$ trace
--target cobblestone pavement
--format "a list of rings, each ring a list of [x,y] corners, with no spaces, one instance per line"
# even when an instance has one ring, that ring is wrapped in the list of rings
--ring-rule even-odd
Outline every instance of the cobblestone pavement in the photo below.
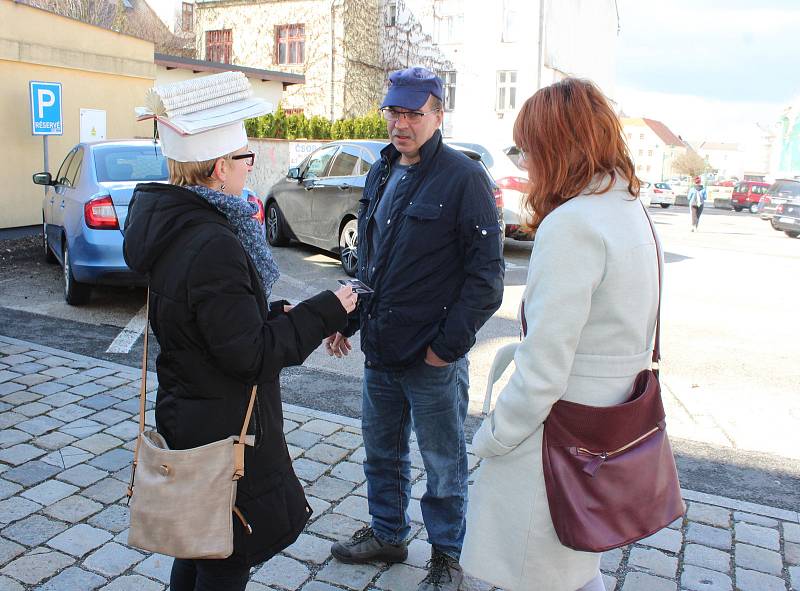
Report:
[[[124,499],[137,427],[139,373],[134,369],[0,336],[0,591],[40,590],[45,591],[160,591],[166,588],[172,559],[135,550],[126,545],[128,514]],[[320,591],[414,591],[430,555],[418,501],[426,485],[419,452],[411,453],[414,483],[410,511],[415,534],[406,564],[387,565],[346,566],[330,559],[330,542],[350,535],[369,520],[362,465],[364,454],[358,420],[287,405],[285,431],[296,472],[303,481],[315,515],[297,542],[283,553],[253,571],[248,591],[287,590]],[[602,568],[607,589],[622,591],[800,591],[800,517],[798,513],[686,490],[687,515],[643,542],[604,554]],[[465,587],[470,590],[491,591],[490,586],[471,579]],[[470,467],[476,467],[478,459],[470,455]]]

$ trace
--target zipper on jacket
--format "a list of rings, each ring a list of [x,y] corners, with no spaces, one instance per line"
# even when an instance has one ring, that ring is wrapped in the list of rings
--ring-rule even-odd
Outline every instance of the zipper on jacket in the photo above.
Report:
[[[664,421],[661,421],[658,425],[634,440],[613,451],[594,451],[581,447],[577,448],[573,448],[574,453],[594,456],[594,459],[584,466],[583,471],[593,477],[597,471],[604,462],[609,458],[622,453],[630,449],[665,427]]]

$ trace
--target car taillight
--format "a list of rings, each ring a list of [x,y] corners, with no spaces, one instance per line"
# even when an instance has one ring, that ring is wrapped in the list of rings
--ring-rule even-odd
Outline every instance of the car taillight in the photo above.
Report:
[[[779,204],[776,209],[776,213],[780,214],[783,213],[784,209],[784,205],[783,204]]]
[[[112,199],[109,195],[104,195],[90,200],[84,206],[84,213],[86,226],[93,229],[119,229],[119,225]]]
[[[258,210],[252,217],[257,220],[259,224],[264,225],[265,221],[265,213],[263,203],[259,200],[257,196],[249,194],[246,201],[257,204]]]
[[[504,207],[504,203],[503,194],[501,189],[496,186],[493,190],[493,195],[496,203],[496,207],[500,208]]]
[[[525,193],[528,191],[528,179],[523,177],[502,177],[495,182],[502,189],[510,189]]]
[[[664,192],[660,189],[656,188],[652,191],[655,193],[662,193]]]

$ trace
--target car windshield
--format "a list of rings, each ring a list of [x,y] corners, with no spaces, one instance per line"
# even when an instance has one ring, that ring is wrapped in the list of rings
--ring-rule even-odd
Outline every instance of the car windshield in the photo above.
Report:
[[[96,173],[98,182],[150,181],[165,180],[169,177],[166,159],[162,154],[160,148],[146,145],[135,146],[110,145],[106,146],[98,146],[93,149]]]

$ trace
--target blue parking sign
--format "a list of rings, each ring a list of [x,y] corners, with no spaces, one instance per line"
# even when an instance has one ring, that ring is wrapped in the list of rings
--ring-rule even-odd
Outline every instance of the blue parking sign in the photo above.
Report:
[[[61,88],[61,83],[49,82],[30,81],[30,91],[32,126],[32,135],[63,135],[62,99]]]

